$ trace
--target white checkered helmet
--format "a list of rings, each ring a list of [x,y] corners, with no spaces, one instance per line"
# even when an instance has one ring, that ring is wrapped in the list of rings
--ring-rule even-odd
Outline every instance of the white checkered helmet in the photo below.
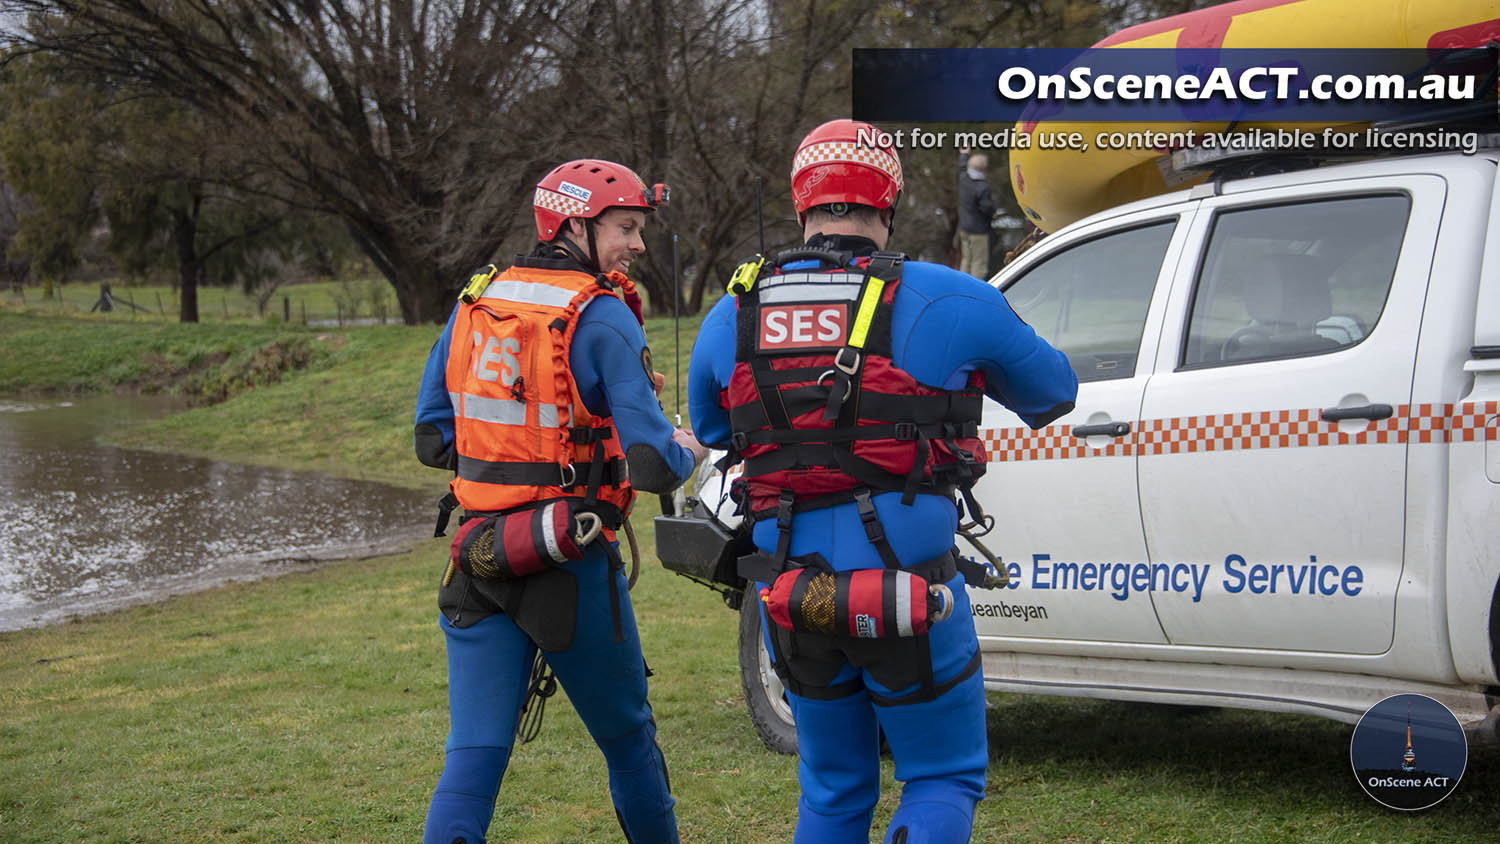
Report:
[[[669,190],[663,183],[648,187],[633,170],[617,163],[596,159],[584,159],[566,162],[554,168],[537,184],[533,202],[538,241],[551,242],[567,219],[575,217],[589,219],[597,217],[609,208],[624,207],[651,212],[668,202]]]
[[[801,222],[809,208],[825,205],[863,205],[879,209],[896,208],[903,185],[903,177],[899,158],[889,135],[870,124],[847,119],[839,119],[824,123],[813,130],[802,140],[794,157],[791,174],[793,201]]]

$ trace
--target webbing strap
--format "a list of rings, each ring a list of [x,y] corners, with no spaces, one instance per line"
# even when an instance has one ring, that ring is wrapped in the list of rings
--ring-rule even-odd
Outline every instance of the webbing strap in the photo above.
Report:
[[[872,273],[867,265],[863,279],[855,318],[845,346],[835,354],[832,376],[823,416],[824,421],[833,421],[839,419],[844,405],[859,389],[858,382],[864,360],[863,349],[886,282]]]
[[[779,497],[776,517],[778,534],[777,547],[775,555],[775,561],[778,566],[784,568],[788,562],[791,536],[792,514],[795,497],[793,492],[788,489],[782,491]]]
[[[610,606],[613,628],[614,640],[617,644],[624,641],[623,635],[621,601],[613,580],[614,573],[624,569],[624,564],[614,544],[604,539],[602,533],[594,540],[601,545],[609,563],[605,568],[605,587],[610,597]]]
[[[888,542],[877,512],[875,508],[868,488],[861,488],[854,491],[854,498],[868,541],[875,547],[885,566],[890,569],[898,570],[902,568],[900,561]]]
[[[923,470],[930,456],[930,448],[927,437],[919,434],[917,442],[917,452],[911,469],[907,475],[901,501],[904,506],[910,506],[914,503],[915,497],[919,490],[923,477]]]
[[[601,449],[596,447],[596,460],[584,466],[573,464],[563,467],[551,462],[527,462],[489,461],[459,455],[457,471],[459,477],[469,481],[505,485],[574,487],[581,483],[617,486],[626,478],[621,458],[613,458],[604,463]]]
[[[588,474],[589,476],[584,499],[585,505],[592,505],[597,503],[599,490],[601,486],[605,468],[604,455],[605,450],[602,444],[596,443],[593,448]]]
[[[438,514],[435,526],[434,538],[444,536],[453,511],[459,504],[457,497],[450,491],[441,498],[438,505]]]
[[[852,441],[893,439],[899,441],[915,441],[922,437],[941,437],[944,430],[941,424],[919,425],[908,423],[892,423],[888,424],[852,426],[846,429],[797,429],[788,431],[766,430],[749,431],[744,434],[744,442],[748,445],[772,443],[777,444],[848,442]]]
[[[930,652],[925,662],[926,669],[921,687],[913,693],[899,697],[885,697],[870,690],[869,695],[872,704],[879,706],[894,706],[921,703],[936,699],[969,678],[982,666],[982,655],[977,651],[967,665],[952,679],[942,684],[932,684]]]

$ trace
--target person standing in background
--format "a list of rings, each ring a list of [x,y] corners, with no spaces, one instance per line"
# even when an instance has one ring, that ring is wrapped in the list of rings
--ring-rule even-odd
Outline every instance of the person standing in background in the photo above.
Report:
[[[960,271],[984,280],[989,279],[989,240],[990,224],[996,208],[985,174],[988,164],[987,156],[982,153],[970,154],[969,148],[962,148],[959,157],[959,207]]]

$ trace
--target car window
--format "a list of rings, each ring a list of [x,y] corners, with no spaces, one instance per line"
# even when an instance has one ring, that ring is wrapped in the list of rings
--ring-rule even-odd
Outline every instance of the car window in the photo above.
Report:
[[[1005,288],[1005,296],[1020,317],[1070,360],[1080,382],[1125,378],[1134,374],[1148,307],[1176,223],[1175,219],[1106,235],[1067,248],[1042,260]]]
[[[1214,366],[1327,353],[1359,343],[1373,330],[1382,312],[1392,280],[1410,208],[1406,195],[1380,195],[1227,211],[1216,216],[1196,284],[1189,326],[1181,360],[1183,366]]]

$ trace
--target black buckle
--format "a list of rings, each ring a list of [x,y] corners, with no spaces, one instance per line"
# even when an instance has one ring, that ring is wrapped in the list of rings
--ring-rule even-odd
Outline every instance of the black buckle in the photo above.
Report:
[[[899,441],[913,441],[918,439],[919,435],[918,429],[916,423],[903,422],[895,424],[894,428],[895,432],[895,439]]]
[[[868,489],[862,489],[854,492],[854,499],[857,505],[859,516],[865,530],[868,539],[873,545],[884,541],[885,535]]]
[[[847,375],[853,376],[858,370],[861,362],[861,357],[858,351],[850,347],[842,347],[836,354],[834,360],[834,366]],[[843,356],[846,351],[853,355],[853,361],[847,364],[843,362]]]
[[[730,441],[732,448],[737,452],[742,452],[746,450],[750,444],[747,432],[734,432],[731,436]]]
[[[434,538],[444,536],[453,511],[458,506],[459,502],[455,495],[450,491],[440,499],[438,507],[438,514],[435,525]]]
[[[792,510],[796,495],[790,490],[783,490],[779,497],[776,519],[778,531],[783,532],[790,532],[792,523]]]

